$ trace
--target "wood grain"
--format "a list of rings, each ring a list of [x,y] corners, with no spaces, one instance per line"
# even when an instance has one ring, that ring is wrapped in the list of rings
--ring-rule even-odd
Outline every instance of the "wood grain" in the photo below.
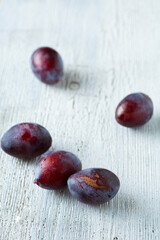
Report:
[[[160,194],[159,190],[160,182],[160,156],[159,152],[160,140],[160,56],[159,52],[160,34],[160,2],[149,0],[136,0],[132,1],[124,0],[32,0],[5,0],[0,3],[0,131],[1,135],[10,127],[19,122],[28,121],[37,122],[45,126],[50,132],[53,137],[53,149],[62,149],[70,151],[77,155],[82,160],[83,168],[92,167],[103,167],[109,169],[119,176],[121,183],[121,188],[119,193],[110,203],[95,207],[83,204],[72,199],[67,190],[56,192],[41,189],[33,185],[35,163],[37,159],[29,162],[13,158],[0,151],[0,240],[7,240],[19,239],[30,240],[160,240]],[[121,99],[128,94],[137,91],[142,91],[149,95],[153,100],[155,108],[153,119],[143,127],[135,129],[123,128],[115,122],[114,115],[116,106]],[[40,46],[50,46],[58,50],[64,59],[65,71],[63,81],[56,86],[47,86],[38,81],[31,72],[29,63],[32,52]]]

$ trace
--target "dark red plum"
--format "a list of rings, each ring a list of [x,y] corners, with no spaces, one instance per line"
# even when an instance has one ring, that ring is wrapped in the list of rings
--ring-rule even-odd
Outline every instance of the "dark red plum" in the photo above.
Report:
[[[121,125],[127,127],[134,127],[143,125],[148,122],[151,118],[153,114],[153,104],[151,99],[146,94],[142,93],[134,93],[125,97],[118,105],[116,109],[115,116],[117,122]]]
[[[43,188],[50,190],[54,190],[59,189],[63,187],[67,184],[67,180],[69,176],[76,172],[81,170],[82,166],[81,161],[73,154],[69,152],[63,151],[50,151],[45,154],[42,157],[38,162],[36,167],[34,183]]]
[[[90,169],[86,169],[74,174],[70,176],[67,182],[69,190],[72,196],[78,200],[85,203],[92,204],[101,204],[111,200],[117,193],[119,189],[120,185],[120,183],[118,177],[113,173],[112,172],[105,169],[91,168]]]
[[[47,84],[54,84],[60,81],[63,75],[63,62],[61,57],[58,52],[57,53],[54,49],[47,47],[42,47],[40,48],[39,48],[32,54],[31,59],[31,67],[33,72],[38,79]]]
[[[10,128],[3,136],[1,140],[1,146],[4,151],[10,155],[15,157],[22,158],[30,158],[38,156],[42,154],[48,150],[51,145],[52,141],[52,139],[48,131],[42,126],[38,124],[34,123],[20,123]]]

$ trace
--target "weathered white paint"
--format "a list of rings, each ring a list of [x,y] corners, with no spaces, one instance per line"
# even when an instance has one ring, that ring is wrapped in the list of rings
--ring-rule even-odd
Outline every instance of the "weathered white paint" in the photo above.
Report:
[[[160,180],[160,24],[160,2],[151,0],[97,0],[2,0],[0,7],[0,131],[1,135],[10,127],[19,122],[28,121],[37,122],[45,126],[53,136],[53,149],[65,149],[77,154],[82,161],[83,168],[92,167],[104,167],[111,170],[118,175],[121,181],[121,188],[119,194],[108,204],[95,207],[82,204],[71,198],[67,190],[57,192],[47,191],[39,188],[33,184],[35,162],[26,162],[11,157],[0,151],[0,240],[7,240],[53,240],[160,240],[160,194],[159,190]],[[142,128],[132,129],[123,128],[114,121],[114,112],[117,104],[125,95],[136,91],[141,91],[150,95],[153,100],[155,108],[154,118]],[[31,73],[29,62],[32,53],[38,46],[52,46],[61,53],[65,64],[65,75],[63,81],[55,87],[47,86],[38,81]]]

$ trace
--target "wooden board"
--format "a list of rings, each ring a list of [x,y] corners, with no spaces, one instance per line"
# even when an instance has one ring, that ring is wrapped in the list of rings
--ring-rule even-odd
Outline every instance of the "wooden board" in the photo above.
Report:
[[[81,159],[84,168],[93,167],[103,167],[109,169],[119,176],[121,183],[121,188],[118,194],[110,203],[95,207],[83,204],[71,198],[67,190],[55,192],[41,189],[33,184],[36,159],[29,162],[12,158],[0,150],[0,240],[7,240],[127,240],[160,240],[160,234],[160,108],[160,2],[151,0],[122,0],[27,0],[5,0],[0,3],[0,128],[1,137],[8,128],[17,123],[25,121],[36,122],[45,126],[50,132],[53,138],[53,145],[51,149],[71,151]],[[147,94],[154,100],[154,116],[150,122],[141,128],[133,129],[124,128],[117,124],[114,117],[115,109],[119,101],[128,94],[136,91],[141,91]],[[38,81],[33,75],[30,68],[30,57],[33,51],[40,46],[49,46],[58,50],[63,58],[65,66],[65,74],[62,82],[54,86],[48,86]]]

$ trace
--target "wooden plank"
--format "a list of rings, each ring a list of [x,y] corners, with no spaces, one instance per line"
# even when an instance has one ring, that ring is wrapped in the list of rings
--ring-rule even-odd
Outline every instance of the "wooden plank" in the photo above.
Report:
[[[83,168],[94,167],[105,167],[120,176],[121,188],[119,193],[110,203],[95,207],[86,205],[72,199],[67,190],[63,190],[56,192],[41,189],[33,185],[35,163],[37,159],[30,162],[19,160],[0,152],[0,240],[7,240],[18,239],[48,240],[52,239],[61,240],[156,240],[160,239],[160,217],[160,198],[159,187],[160,183],[159,144],[160,103],[159,92],[160,83],[159,79],[160,73],[159,48],[160,36],[159,18],[160,3],[149,0],[133,1],[86,0],[45,0],[27,0],[6,0],[1,3],[0,10],[0,54],[1,58],[0,71],[0,131],[1,135],[10,127],[19,122],[28,121],[37,122],[45,126],[50,132],[53,137],[53,145],[51,149],[63,149],[75,153],[82,160]],[[155,107],[153,119],[145,126],[135,129],[127,129],[120,126],[114,121],[114,114],[117,103],[126,95],[136,91],[143,91],[152,97]],[[31,71],[29,61],[32,53],[38,46],[52,46],[61,53],[65,64],[65,73],[63,81],[55,86],[47,86],[36,80]]]

